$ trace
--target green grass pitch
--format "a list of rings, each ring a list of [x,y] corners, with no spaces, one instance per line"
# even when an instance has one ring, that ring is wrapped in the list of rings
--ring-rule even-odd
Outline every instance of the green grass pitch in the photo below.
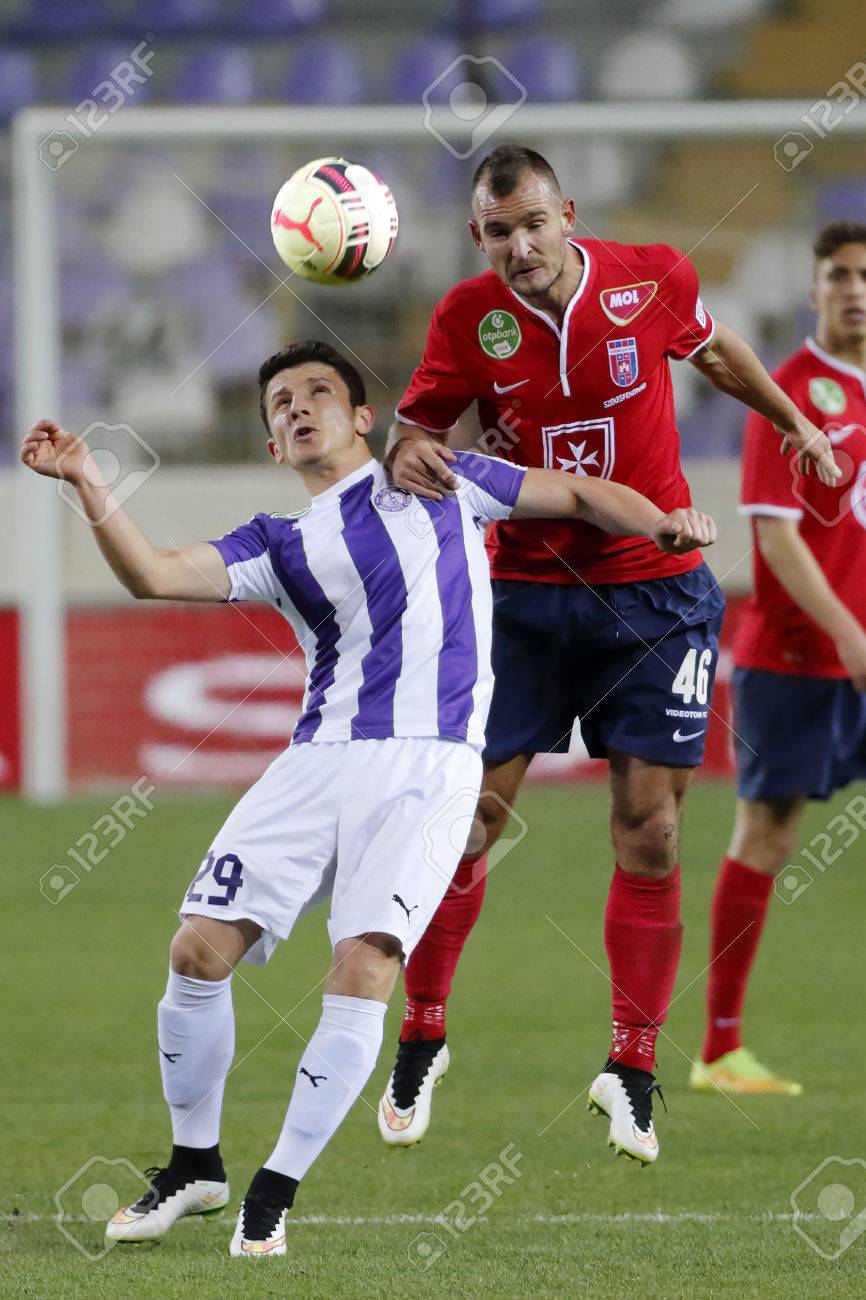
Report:
[[[422,1145],[408,1151],[388,1151],[378,1138],[374,1109],[391,1064],[402,1000],[396,996],[387,1022],[385,1050],[363,1097],[300,1189],[286,1259],[268,1263],[228,1260],[232,1217],[182,1222],[158,1248],[116,1248],[102,1258],[88,1259],[57,1230],[55,1195],[88,1165],[61,1197],[70,1230],[91,1255],[99,1252],[103,1225],[86,1217],[113,1195],[134,1200],[141,1188],[121,1158],[142,1170],[165,1159],[169,1141],[156,1061],[154,1008],[163,990],[174,909],[230,801],[155,796],[155,810],[55,907],[39,896],[38,879],[108,807],[109,799],[40,810],[10,800],[0,805],[7,865],[3,872],[6,1009],[0,1295],[50,1297],[423,1296],[863,1296],[866,1175],[863,1109],[862,960],[864,835],[790,907],[775,899],[748,1014],[748,1040],[770,1064],[803,1079],[804,1097],[737,1102],[687,1092],[688,1059],[700,1043],[709,897],[730,824],[733,794],[726,785],[701,784],[690,795],[683,854],[686,937],[677,995],[658,1053],[669,1114],[657,1108],[662,1158],[647,1170],[614,1158],[605,1146],[606,1123],[585,1113],[585,1090],[606,1056],[609,1011],[601,921],[611,864],[603,788],[529,790],[519,804],[529,832],[491,875],[485,912],[465,954],[448,1018],[453,1068],[436,1095],[433,1127]],[[320,1013],[320,980],[329,957],[323,913],[308,918],[265,970],[242,967],[235,989],[239,1041],[224,1112],[223,1149],[236,1203],[253,1171],[269,1152],[282,1119],[300,1051]],[[477,1223],[478,1179],[506,1150],[516,1170]],[[829,1158],[830,1162],[801,1195],[805,1226],[828,1255],[854,1239],[835,1261],[824,1260],[791,1226],[791,1193]],[[815,833],[845,801],[808,810],[807,835]]]

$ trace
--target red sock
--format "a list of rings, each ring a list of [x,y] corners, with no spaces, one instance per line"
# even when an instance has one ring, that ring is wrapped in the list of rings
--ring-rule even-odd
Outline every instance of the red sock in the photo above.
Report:
[[[680,867],[664,877],[629,874],[616,864],[606,907],[604,932],[612,983],[613,1037],[610,1055],[613,1061],[652,1072],[655,1060],[655,1044],[659,1026],[664,1022],[668,1011],[680,957],[682,934],[680,915]]]
[[[426,932],[414,950],[406,967],[404,980],[407,998],[400,1040],[405,1041],[438,1039],[445,1036],[445,1005],[451,989],[452,978],[466,941],[480,913],[486,886],[486,856],[474,861],[463,859]]]
[[[773,881],[772,875],[754,869],[731,858],[725,858],[719,874],[712,903],[710,960],[707,997],[708,1024],[701,1058],[706,1064],[741,1046],[740,1030],[742,1010],[750,971],[753,964],[764,925]]]

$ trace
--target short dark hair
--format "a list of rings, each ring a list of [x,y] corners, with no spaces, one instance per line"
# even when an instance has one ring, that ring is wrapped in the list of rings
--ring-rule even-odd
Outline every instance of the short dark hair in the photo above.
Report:
[[[364,382],[359,372],[343,354],[329,344],[319,340],[310,339],[294,341],[267,359],[260,368],[258,376],[260,414],[266,430],[270,433],[265,401],[267,387],[271,379],[282,370],[290,369],[309,362],[319,362],[334,369],[346,383],[353,408],[366,403],[366,392]]]
[[[838,220],[825,225],[818,233],[813,244],[813,252],[816,259],[821,259],[831,256],[840,248],[847,244],[853,243],[866,244],[866,224],[851,220]]]
[[[504,145],[496,148],[482,160],[475,172],[472,184],[472,196],[482,183],[487,184],[495,198],[503,198],[512,193],[517,186],[522,175],[528,170],[536,174],[560,197],[561,189],[556,175],[550,163],[536,151],[526,147],[511,145]]]

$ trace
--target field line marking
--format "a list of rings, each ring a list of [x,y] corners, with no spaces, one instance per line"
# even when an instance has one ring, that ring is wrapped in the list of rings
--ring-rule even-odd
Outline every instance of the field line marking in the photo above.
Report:
[[[759,1214],[690,1211],[672,1212],[655,1211],[610,1213],[574,1212],[559,1214],[526,1214],[511,1216],[497,1215],[497,1222],[526,1226],[532,1225],[565,1226],[572,1224],[646,1224],[672,1225],[691,1222],[712,1224],[726,1222],[789,1222],[807,1220],[820,1220],[822,1216],[816,1213],[767,1212]],[[441,1215],[413,1213],[378,1216],[349,1216],[315,1215],[287,1217],[286,1227],[372,1226],[397,1227],[408,1225],[448,1225],[461,1226],[462,1220]],[[7,1214],[0,1215],[0,1221],[10,1224],[56,1222],[58,1215],[33,1213]],[[94,1223],[98,1222],[85,1215],[63,1215],[63,1222]],[[211,1221],[222,1223],[235,1223],[235,1215],[211,1216]],[[490,1222],[487,1216],[479,1216],[474,1222]]]

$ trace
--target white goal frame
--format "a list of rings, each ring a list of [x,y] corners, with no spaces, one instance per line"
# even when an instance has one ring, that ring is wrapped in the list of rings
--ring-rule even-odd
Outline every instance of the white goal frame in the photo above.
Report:
[[[56,802],[67,796],[66,670],[62,565],[61,500],[42,481],[20,465],[16,485],[22,698],[23,792],[36,802]],[[15,238],[16,414],[20,436],[37,419],[59,413],[58,369],[61,355],[55,227],[54,174],[40,159],[38,143],[53,131],[64,129],[64,107],[26,109],[17,115],[12,125]],[[90,149],[106,142],[256,141],[276,143],[295,139],[336,138],[354,146],[380,139],[391,141],[424,137],[424,107],[420,105],[316,108],[314,129],[307,108],[269,108],[124,106],[95,134]],[[777,139],[811,122],[809,101],[731,101],[712,102],[524,105],[507,121],[507,135],[513,139],[580,137],[668,139],[739,137]],[[859,105],[832,129],[839,134],[866,134],[866,111]],[[453,140],[469,139],[472,125],[453,121]]]

